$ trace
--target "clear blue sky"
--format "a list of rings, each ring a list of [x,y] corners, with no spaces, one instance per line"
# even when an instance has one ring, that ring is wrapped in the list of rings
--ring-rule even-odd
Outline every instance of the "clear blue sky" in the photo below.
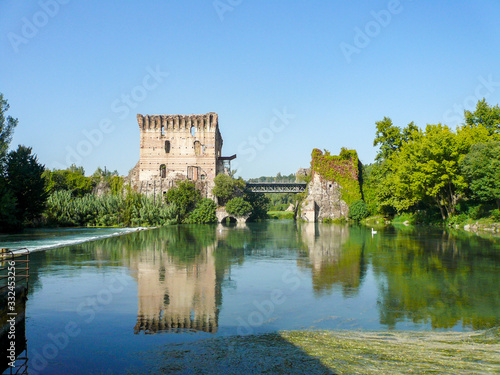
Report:
[[[428,123],[445,123],[453,127],[462,121],[463,107],[471,107],[476,99],[485,96],[490,104],[500,103],[500,4],[499,0],[471,1],[318,1],[229,0],[171,1],[96,1],[58,0],[26,1],[4,0],[0,3],[0,90],[12,105],[9,114],[20,119],[11,147],[20,144],[32,146],[40,161],[50,168],[64,166],[68,161],[83,165],[88,175],[101,165],[126,175],[139,159],[139,132],[135,114],[184,114],[217,112],[224,142],[223,155],[239,154],[237,169],[244,178],[288,173],[309,165],[311,149],[318,148],[338,153],[343,146],[357,150],[363,163],[371,163],[376,153],[373,143],[376,122],[388,115],[400,127],[412,121],[422,128]]]

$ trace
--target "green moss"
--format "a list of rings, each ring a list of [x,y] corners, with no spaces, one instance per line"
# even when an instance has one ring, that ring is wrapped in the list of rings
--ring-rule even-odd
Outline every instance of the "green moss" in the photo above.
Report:
[[[498,355],[499,347],[499,328],[489,330],[464,333],[449,332],[381,331],[284,331],[261,335],[220,337],[182,344],[172,344],[145,354],[143,359],[148,362],[149,373],[160,374],[196,373],[211,374],[225,373],[230,369],[238,369],[240,373],[293,374],[409,374],[489,374],[498,373],[500,362]]]
[[[338,156],[332,155],[327,151],[324,153],[318,149],[314,149],[312,153],[311,170],[318,174],[324,179],[329,181],[336,182],[341,186],[342,199],[349,205],[354,202],[362,199],[360,181],[361,177],[360,168],[361,165],[356,151],[343,148]]]

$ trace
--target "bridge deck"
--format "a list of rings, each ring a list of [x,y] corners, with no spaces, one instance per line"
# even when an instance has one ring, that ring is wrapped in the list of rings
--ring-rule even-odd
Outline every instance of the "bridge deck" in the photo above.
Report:
[[[304,191],[307,185],[306,183],[246,183],[246,185],[252,192],[261,193],[300,193]]]

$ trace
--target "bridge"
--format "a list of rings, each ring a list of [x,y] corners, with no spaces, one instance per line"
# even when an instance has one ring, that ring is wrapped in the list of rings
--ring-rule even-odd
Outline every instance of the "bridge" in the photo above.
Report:
[[[252,192],[259,193],[299,193],[304,192],[307,185],[306,183],[289,183],[273,182],[265,183],[267,182],[257,183],[251,183],[247,182],[246,185]]]

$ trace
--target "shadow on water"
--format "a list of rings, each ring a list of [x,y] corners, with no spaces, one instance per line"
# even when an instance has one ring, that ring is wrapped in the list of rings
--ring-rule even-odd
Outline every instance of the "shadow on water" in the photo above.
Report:
[[[311,356],[300,348],[287,340],[277,333],[254,336],[239,336],[223,337],[186,344],[169,345],[160,351],[145,354],[149,366],[148,374],[183,374],[192,373],[215,374],[321,374],[327,375],[336,373],[321,363],[319,359]]]

